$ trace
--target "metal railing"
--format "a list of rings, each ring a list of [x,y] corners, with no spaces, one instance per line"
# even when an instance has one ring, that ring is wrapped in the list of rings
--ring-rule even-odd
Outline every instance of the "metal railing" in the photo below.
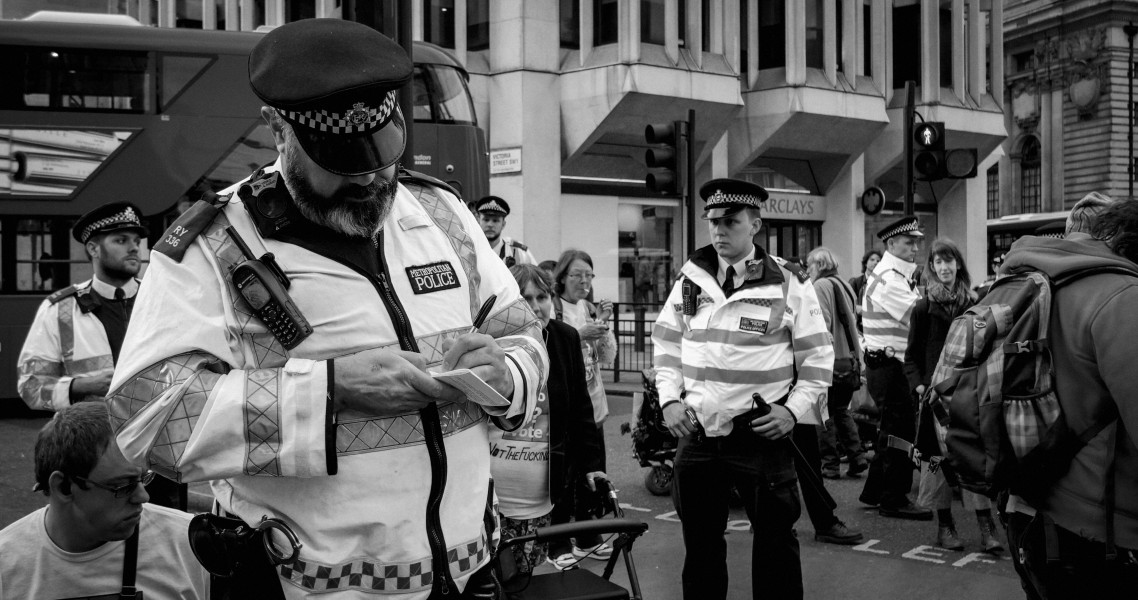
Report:
[[[639,379],[641,370],[652,367],[652,353],[651,330],[662,305],[653,303],[613,303],[614,311],[611,324],[617,343],[618,352],[611,369],[613,373],[613,382],[620,382],[622,374],[633,374]]]

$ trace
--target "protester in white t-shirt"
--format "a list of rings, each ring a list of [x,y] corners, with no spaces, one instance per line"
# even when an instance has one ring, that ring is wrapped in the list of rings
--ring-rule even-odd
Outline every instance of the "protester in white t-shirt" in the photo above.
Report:
[[[143,484],[151,478],[150,473],[128,462],[115,444],[105,403],[85,402],[61,409],[39,433],[35,449],[36,490],[48,495],[48,505],[28,515],[0,531],[0,600],[33,598],[56,599],[81,598],[104,599],[119,598],[124,586],[124,575],[134,568],[134,586],[149,600],[188,600],[209,598],[209,575],[198,563],[189,546],[187,530],[192,515],[147,503],[149,498]],[[137,555],[133,564],[124,560],[137,530]]]
[[[531,533],[538,527],[570,521],[574,483],[581,482],[588,490],[596,491],[594,479],[606,477],[604,448],[586,389],[585,370],[578,334],[571,326],[552,320],[552,295],[551,280],[546,272],[536,266],[519,264],[510,268],[523,296],[543,325],[543,335],[550,358],[549,375],[546,388],[539,395],[533,419],[515,431],[490,430],[491,469],[499,502],[503,539]],[[549,555],[547,544],[528,543],[524,548],[514,547],[514,561],[519,571],[525,572],[538,565]],[[577,560],[566,546],[551,556],[551,562],[560,567]],[[556,559],[567,554],[559,565]]]

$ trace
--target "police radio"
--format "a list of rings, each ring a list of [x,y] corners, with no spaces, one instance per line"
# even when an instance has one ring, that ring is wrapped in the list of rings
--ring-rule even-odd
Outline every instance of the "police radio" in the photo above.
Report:
[[[251,308],[285,349],[292,349],[311,334],[313,329],[287,293],[290,281],[277,264],[272,253],[267,253],[258,260],[234,228],[230,226],[225,230],[247,260],[233,268],[232,281]]]
[[[681,287],[682,309],[682,314],[688,316],[694,316],[698,309],[698,301],[701,290],[700,286],[685,276],[682,282]]]

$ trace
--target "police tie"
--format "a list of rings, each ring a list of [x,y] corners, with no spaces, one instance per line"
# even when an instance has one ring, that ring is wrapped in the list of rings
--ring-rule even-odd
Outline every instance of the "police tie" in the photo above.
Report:
[[[729,298],[735,289],[735,281],[734,281],[736,272],[733,266],[728,266],[726,272],[725,279],[721,287],[724,293],[725,297]]]
[[[114,300],[117,302],[121,302],[125,297],[125,293],[122,288],[115,288],[114,293]]]

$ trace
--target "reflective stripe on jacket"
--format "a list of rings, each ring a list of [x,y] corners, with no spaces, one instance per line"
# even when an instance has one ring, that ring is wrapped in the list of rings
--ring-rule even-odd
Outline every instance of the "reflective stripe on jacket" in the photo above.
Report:
[[[892,348],[896,359],[903,362],[908,344],[908,330],[912,310],[919,295],[910,279],[916,265],[901,260],[886,251],[872,273],[868,274],[867,285],[862,307],[863,313],[864,350],[868,351]]]

